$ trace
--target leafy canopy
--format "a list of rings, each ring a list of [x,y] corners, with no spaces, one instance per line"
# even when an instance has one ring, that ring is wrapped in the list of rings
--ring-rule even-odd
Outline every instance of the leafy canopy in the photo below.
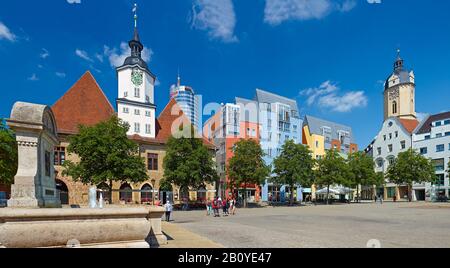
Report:
[[[314,174],[313,170],[316,163],[312,156],[312,152],[305,145],[297,144],[293,140],[289,140],[282,146],[282,152],[274,161],[274,172],[276,176],[272,178],[273,182],[280,185],[288,185],[292,187],[296,185],[300,185],[304,187],[311,187],[314,181]]]
[[[266,165],[263,159],[264,153],[259,143],[251,139],[246,140],[242,139],[235,144],[233,149],[234,155],[229,161],[228,170],[228,176],[235,186],[251,184],[262,184],[265,179],[267,179],[270,173],[270,167]]]
[[[128,139],[127,134],[129,127],[115,116],[107,121],[98,124],[92,127],[82,126],[79,127],[79,134],[70,137],[70,144],[67,149],[70,154],[76,154],[80,158],[79,162],[66,161],[64,164],[65,169],[62,174],[70,176],[76,181],[80,181],[85,184],[89,184],[98,185],[102,183],[109,183],[110,187],[113,181],[134,183],[144,181],[148,179],[144,159],[139,156],[139,146],[134,142]]]
[[[13,183],[14,177],[16,175],[18,166],[18,150],[16,140],[14,135],[12,131],[7,128],[5,124],[3,119],[0,119],[0,183],[10,184]]]
[[[347,160],[350,173],[349,181],[347,185],[354,188],[360,185],[365,186],[371,186],[373,185],[380,186],[384,184],[384,180],[382,176],[381,176],[375,172],[375,164],[372,158],[363,152],[357,152],[350,154],[348,160]]]
[[[394,163],[390,165],[386,174],[386,178],[391,182],[399,185],[403,184],[412,185],[416,183],[432,182],[436,180],[435,169],[431,161],[423,156],[415,150],[411,149],[405,152],[399,153],[398,157],[394,161]]]
[[[212,183],[218,180],[218,176],[216,170],[212,152],[203,144],[203,140],[190,135],[190,137],[186,137],[182,136],[178,138],[173,137],[169,138],[167,145],[167,151],[164,160],[164,172],[165,182],[174,184],[183,187],[190,187],[197,189],[207,183]]]
[[[336,184],[347,185],[350,176],[350,172],[345,160],[337,151],[333,149],[328,151],[324,157],[318,161],[316,172],[315,184],[328,187]]]

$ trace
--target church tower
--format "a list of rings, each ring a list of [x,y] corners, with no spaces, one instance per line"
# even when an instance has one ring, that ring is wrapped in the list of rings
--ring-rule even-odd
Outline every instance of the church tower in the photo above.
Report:
[[[125,59],[123,65],[117,68],[118,84],[118,90],[117,109],[119,118],[131,126],[127,134],[131,136],[136,135],[146,138],[155,138],[156,134],[156,107],[154,104],[154,87],[156,79],[155,75],[150,71],[147,64],[142,58],[142,52],[144,47],[140,40],[137,25],[137,5],[135,5],[133,10],[135,14],[134,16],[135,22],[133,39],[128,43],[131,50],[131,55]]]
[[[391,117],[397,117],[401,119],[416,119],[415,102],[415,76],[413,71],[408,71],[404,66],[404,61],[400,55],[400,51],[399,49],[397,59],[394,64],[394,72],[390,75],[385,84],[384,97],[384,121]]]

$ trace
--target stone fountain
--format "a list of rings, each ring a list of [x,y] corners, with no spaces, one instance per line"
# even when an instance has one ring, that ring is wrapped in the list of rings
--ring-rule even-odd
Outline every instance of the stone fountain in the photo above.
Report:
[[[10,118],[7,122],[9,127],[15,132],[18,145],[18,171],[11,189],[11,198],[8,202],[8,208],[0,209],[0,247],[12,248],[53,247],[95,247],[148,248],[152,243],[159,244],[167,243],[167,239],[163,234],[161,228],[161,219],[165,209],[154,207],[124,208],[120,207],[99,209],[85,208],[78,209],[62,208],[56,188],[53,162],[54,148],[58,143],[57,126],[52,110],[48,106],[19,102],[14,105]]]

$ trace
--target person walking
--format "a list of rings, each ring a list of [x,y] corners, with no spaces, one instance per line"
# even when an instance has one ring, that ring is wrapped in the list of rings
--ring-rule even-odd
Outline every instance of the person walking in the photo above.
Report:
[[[212,213],[212,204],[211,200],[208,200],[206,203],[207,212],[207,216],[210,216]]]
[[[217,197],[216,197],[213,202],[212,205],[212,206],[214,213],[214,217],[220,217],[219,210],[219,202]]]
[[[171,212],[173,211],[173,207],[171,203],[169,202],[171,201],[167,201],[167,203],[165,205],[166,217],[166,221],[169,222],[170,222],[170,220]]]
[[[225,198],[222,202],[223,215],[226,216],[228,216],[228,203],[226,199]]]
[[[231,205],[232,207],[231,211],[232,215],[235,215],[236,211],[236,204],[237,206],[236,201],[237,200],[233,197],[231,201]]]

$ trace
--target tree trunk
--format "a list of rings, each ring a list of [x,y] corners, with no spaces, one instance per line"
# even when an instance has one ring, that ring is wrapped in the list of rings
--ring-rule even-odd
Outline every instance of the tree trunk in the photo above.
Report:
[[[295,200],[294,199],[294,185],[291,185],[290,188],[291,190],[290,203],[291,206],[294,205]],[[297,194],[298,196],[298,193]]]
[[[408,185],[408,201],[411,202],[412,202],[412,193],[413,189],[412,184],[410,185]]]
[[[326,204],[329,205],[329,199],[330,185],[329,186],[328,184],[327,189]]]
[[[113,204],[113,195],[112,197],[113,191],[113,182],[111,179],[109,182],[109,194],[110,204]]]
[[[245,182],[244,187],[244,199],[243,204],[244,202],[244,208],[247,208],[247,185]]]
[[[360,185],[358,183],[357,188],[357,203],[360,203],[360,193],[359,189]]]

